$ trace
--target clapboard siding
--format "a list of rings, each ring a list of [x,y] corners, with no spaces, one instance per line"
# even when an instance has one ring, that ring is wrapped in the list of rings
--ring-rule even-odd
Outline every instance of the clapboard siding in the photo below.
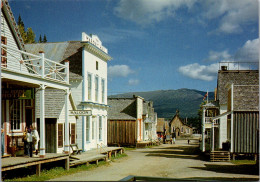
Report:
[[[10,69],[15,70],[19,70],[24,72],[28,72],[27,68],[26,67],[22,65],[22,67],[19,62],[21,60],[22,60],[21,54],[16,51],[10,50],[7,49],[7,68]],[[12,48],[16,50],[20,50],[19,49],[12,33],[8,24],[6,20],[6,19],[1,10],[1,36],[3,36],[7,38],[7,46]]]
[[[257,153],[259,152],[258,148],[259,136],[259,113],[257,112],[234,112],[234,123],[233,121],[234,136],[233,140],[234,144],[234,153]]]
[[[137,140],[136,133],[136,121],[130,120],[126,121],[122,120],[109,120],[107,130],[108,128],[107,134],[108,132],[107,140],[108,138],[108,145],[120,144],[121,145],[133,145],[135,144]]]

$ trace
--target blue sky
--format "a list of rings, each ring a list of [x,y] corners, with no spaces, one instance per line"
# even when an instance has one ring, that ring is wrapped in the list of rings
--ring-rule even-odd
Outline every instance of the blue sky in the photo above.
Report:
[[[187,88],[205,91],[213,91],[217,84],[218,61],[244,61],[248,62],[258,61],[259,56],[258,19],[258,0],[147,0],[8,0],[17,21],[19,13],[26,27],[31,27],[36,34],[36,41],[40,35],[46,34],[48,42],[57,42],[73,40],[81,40],[81,32],[98,35],[102,42],[114,59],[108,63],[108,95],[133,91],[145,91]],[[237,64],[231,63],[229,69],[235,69]]]

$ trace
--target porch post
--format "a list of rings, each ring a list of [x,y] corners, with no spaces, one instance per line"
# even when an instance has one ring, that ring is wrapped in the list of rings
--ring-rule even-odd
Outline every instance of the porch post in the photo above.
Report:
[[[43,158],[45,157],[45,85],[41,85],[40,92],[40,157]]]
[[[201,148],[202,152],[205,152],[205,107],[203,107],[202,120],[202,150]]]
[[[230,123],[231,131],[231,136],[230,134],[231,138],[230,140],[231,145],[230,148],[230,152],[233,152],[234,145],[233,138],[234,134],[233,136],[233,118],[234,120],[233,113],[233,98],[234,84],[232,84],[231,87],[231,125]]]
[[[212,120],[212,133],[211,131],[212,135],[212,143],[211,141],[212,147],[211,145],[212,149],[210,150],[214,151],[214,120]]]
[[[70,147],[69,142],[69,116],[68,111],[69,113],[68,109],[69,109],[68,105],[69,101],[69,89],[66,89],[65,92],[65,137],[64,135],[65,141],[64,152],[68,154],[69,152]]]

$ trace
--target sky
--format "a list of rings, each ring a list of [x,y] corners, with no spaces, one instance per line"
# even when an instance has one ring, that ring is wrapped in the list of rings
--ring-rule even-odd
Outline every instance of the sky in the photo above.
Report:
[[[82,32],[97,35],[108,50],[109,55],[113,58],[108,64],[108,95],[131,92],[178,89],[185,88],[206,91],[213,91],[217,86],[217,74],[219,67],[219,62],[229,62],[229,69],[238,69],[237,62],[254,62],[259,60],[259,29],[258,0],[133,0],[9,0],[10,5],[17,22],[19,14],[27,28],[31,27],[36,35],[36,42],[40,36],[46,34],[48,42],[58,42],[74,40],[80,41]],[[248,69],[248,64],[240,63],[239,69]]]

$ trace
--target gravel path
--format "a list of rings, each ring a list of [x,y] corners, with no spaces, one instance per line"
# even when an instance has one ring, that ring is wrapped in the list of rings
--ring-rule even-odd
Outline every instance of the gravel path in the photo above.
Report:
[[[193,141],[188,145],[186,140],[177,140],[175,144],[164,144],[151,148],[139,149],[127,151],[128,156],[123,158],[118,159],[114,162],[110,162],[110,165],[106,166],[102,166],[90,171],[86,171],[67,176],[65,176],[50,180],[53,181],[117,181],[129,175],[162,177],[177,178],[192,178],[201,179],[205,178],[213,180],[213,179],[222,180],[227,177],[230,181],[233,178],[239,178],[242,180],[258,180],[258,175],[254,174],[250,174],[250,170],[246,172],[237,169],[236,166],[228,162],[208,162],[201,159],[196,153],[198,144]]]

